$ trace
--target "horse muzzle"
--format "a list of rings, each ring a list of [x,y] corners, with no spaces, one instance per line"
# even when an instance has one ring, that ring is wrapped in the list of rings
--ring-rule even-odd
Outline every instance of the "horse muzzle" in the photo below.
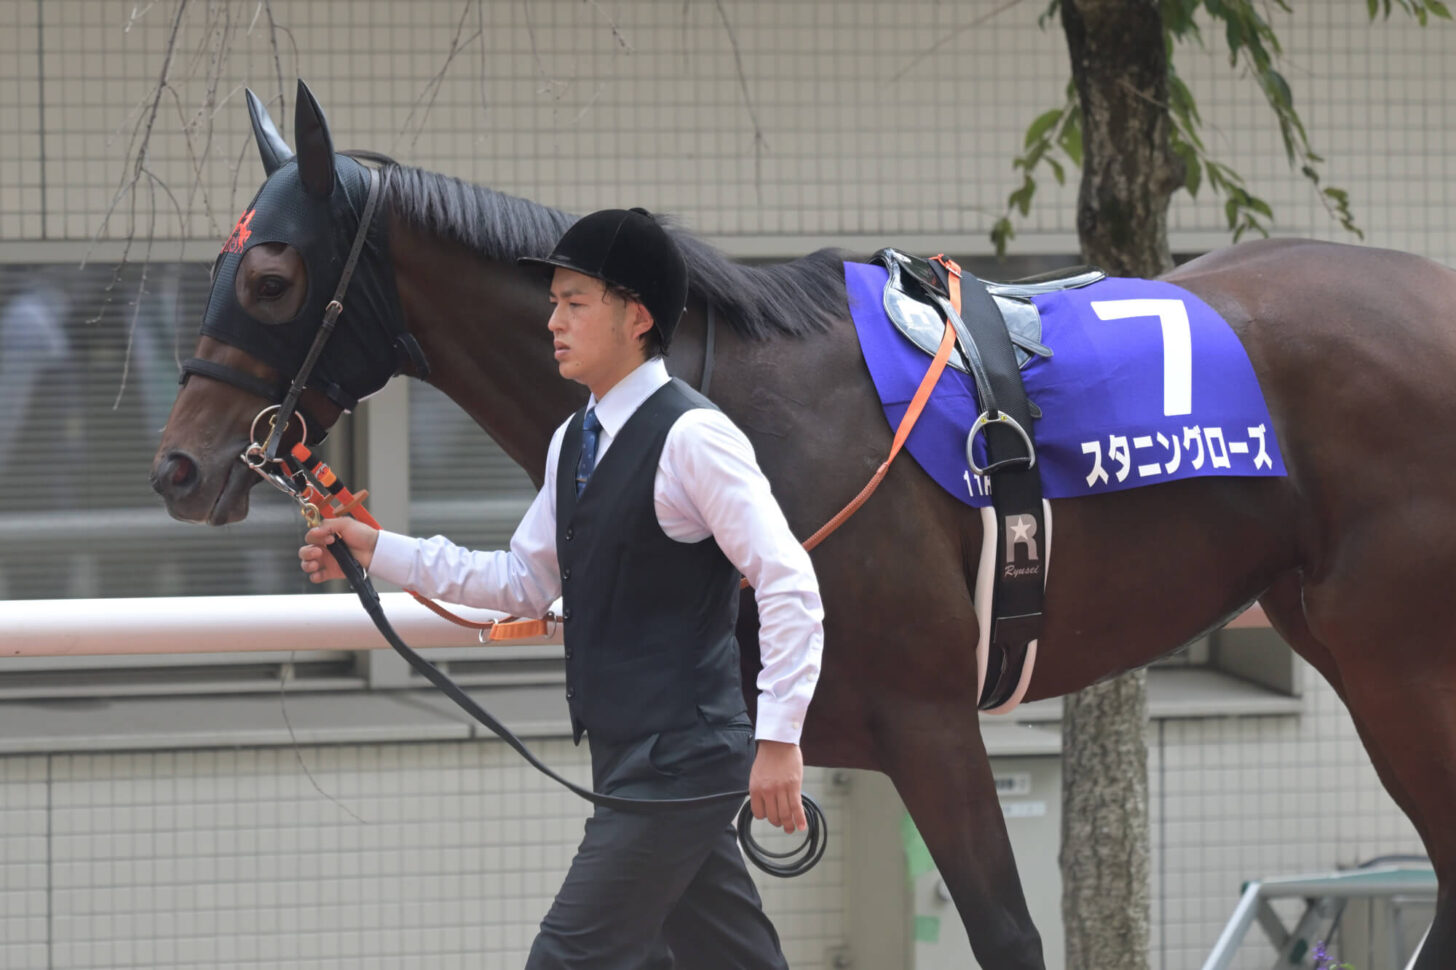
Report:
[[[169,449],[158,454],[149,476],[152,487],[163,499],[168,512],[174,519],[195,524],[222,525],[242,520],[248,513],[247,492],[257,479],[236,457],[210,467],[186,451],[179,449]]]

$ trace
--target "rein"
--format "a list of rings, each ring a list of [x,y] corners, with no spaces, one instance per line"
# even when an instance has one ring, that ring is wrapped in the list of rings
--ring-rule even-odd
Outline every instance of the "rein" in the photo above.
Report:
[[[859,509],[875,492],[887,474],[890,466],[902,448],[923,410],[956,345],[956,335],[952,323],[947,320],[941,343],[896,430],[888,456],[860,492],[829,520],[802,543],[804,549],[809,552],[835,531]],[[954,262],[938,255],[935,260],[944,262],[957,277],[960,269]],[[955,309],[959,312],[959,286],[958,280],[952,294]],[[740,588],[749,588],[745,578],[740,584]]]
[[[767,850],[751,836],[752,806],[746,790],[670,799],[639,799],[602,794],[569,781],[547,766],[508,728],[460,688],[447,675],[407,645],[388,622],[378,594],[364,570],[342,540],[336,539],[327,546],[383,638],[423,677],[512,748],[536,770],[595,806],[643,814],[743,802],[737,817],[738,840],[746,857],[764,872],[779,877],[792,877],[808,871],[822,858],[827,844],[827,828],[822,811],[810,795],[801,793],[807,823],[804,842],[796,849],[780,853]],[[351,251],[321,325],[300,368],[279,405],[268,406],[255,417],[250,432],[250,443],[239,459],[269,483],[294,499],[310,526],[317,526],[323,518],[349,515],[378,528],[378,523],[361,506],[367,491],[352,495],[325,464],[311,456],[306,419],[297,410],[298,400],[343,310],[343,301],[377,205],[379,189],[378,173],[371,168],[369,195]],[[483,643],[488,629],[492,640],[545,634],[556,617],[479,623],[459,617],[410,590],[425,607],[451,621],[477,630]],[[277,456],[283,434],[296,413],[302,426],[302,438],[284,457]],[[257,432],[264,414],[270,418],[267,440],[259,444]],[[710,377],[712,346],[708,343],[704,377]]]
[[[364,570],[342,539],[335,538],[327,547],[382,636],[419,674],[516,751],[527,763],[574,794],[597,806],[641,814],[658,814],[669,811],[744,802],[737,816],[738,839],[746,857],[767,874],[785,878],[804,874],[822,858],[827,845],[827,828],[822,811],[810,795],[801,793],[807,824],[804,844],[782,854],[765,849],[751,836],[752,808],[747,789],[674,799],[640,799],[602,794],[573,783],[546,765],[506,726],[460,688],[445,673],[406,644],[389,623],[378,594]],[[250,465],[271,484],[293,497],[311,528],[326,518],[348,515],[378,528],[378,524],[361,505],[368,492],[351,493],[324,463],[314,458],[305,444],[295,444],[284,463],[292,472],[284,477]],[[476,622],[457,617],[411,590],[417,600],[449,620],[481,631],[490,630],[492,640],[545,634],[552,614],[543,619]]]
[[[368,574],[337,536],[327,547],[383,638],[423,677],[513,749],[533,768],[595,806],[644,815],[742,801],[737,818],[738,841],[747,858],[768,874],[785,878],[808,872],[823,856],[827,842],[827,828],[821,809],[808,793],[801,793],[807,824],[804,844],[782,854],[767,850],[751,836],[752,808],[747,790],[671,799],[643,799],[606,795],[572,783],[545,764],[508,728],[460,688],[447,675],[407,645],[391,626]],[[378,204],[379,176],[370,168],[369,196],[346,264],[317,334],[298,372],[278,405],[268,406],[254,418],[249,446],[239,458],[262,478],[294,499],[311,528],[327,517],[349,515],[377,529],[380,525],[362,506],[367,490],[354,494],[309,450],[307,420],[298,410],[299,399],[342,311],[344,298]],[[942,341],[894,436],[891,451],[862,491],[802,544],[811,551],[855,513],[877,490],[917,421],[955,345],[955,331],[948,321]],[[508,639],[545,635],[557,619],[552,613],[536,621],[510,617],[503,621],[474,622],[458,616],[411,590],[416,600],[441,617],[479,632],[481,642]],[[705,390],[711,380],[714,351],[713,316],[709,305],[701,382]],[[282,458],[278,457],[282,436],[296,413],[302,426],[302,439]],[[257,442],[258,425],[264,415],[269,415],[269,433],[264,443]],[[272,387],[245,374],[253,391]],[[269,468],[272,464],[286,470],[282,473]],[[277,420],[279,414],[287,415],[281,426]]]

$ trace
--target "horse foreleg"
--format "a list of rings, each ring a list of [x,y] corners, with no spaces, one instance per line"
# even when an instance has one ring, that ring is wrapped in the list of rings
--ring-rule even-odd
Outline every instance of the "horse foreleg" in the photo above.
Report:
[[[880,732],[884,770],[891,778],[933,858],[962,919],[976,959],[983,967],[1003,970],[1045,970],[1040,937],[1028,912],[973,702],[961,701],[935,704],[922,701],[897,712],[893,724]]]

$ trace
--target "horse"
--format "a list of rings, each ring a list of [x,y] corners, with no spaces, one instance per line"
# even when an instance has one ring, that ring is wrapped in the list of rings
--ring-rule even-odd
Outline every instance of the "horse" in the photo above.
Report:
[[[1221,313],[1247,352],[1284,454],[1285,476],[1195,478],[1053,503],[1058,558],[1046,581],[1044,626],[1026,700],[1056,697],[1153,661],[1260,602],[1275,629],[1343,698],[1383,784],[1418,829],[1440,881],[1435,921],[1417,967],[1456,966],[1456,678],[1456,599],[1445,592],[1456,571],[1456,350],[1456,272],[1411,254],[1315,241],[1259,240],[1208,253],[1165,275]],[[209,306],[234,320],[226,332],[204,326],[193,371],[179,392],[152,465],[152,481],[174,518],[217,525],[244,519],[256,476],[240,460],[260,408],[275,404],[319,324],[311,315],[337,287],[354,236],[367,237],[341,322],[300,405],[316,425],[330,425],[347,405],[400,373],[430,381],[469,413],[540,485],[551,431],[584,401],[585,391],[555,373],[544,288],[515,259],[546,254],[573,217],[545,206],[373,156],[337,154],[317,100],[300,84],[293,152],[252,97],[252,122],[268,176],[224,252],[259,227],[267,205],[340,223],[327,231],[297,215],[297,239],[275,233],[215,278]],[[1026,908],[978,722],[973,594],[983,521],[909,460],[893,464],[878,493],[812,554],[825,602],[826,660],[801,743],[808,764],[878,770],[891,778],[940,870],[982,966],[1043,969],[1040,937]],[[883,461],[892,438],[847,311],[841,253],[824,250],[787,263],[746,268],[675,226],[692,278],[688,307],[667,361],[672,373],[710,396],[746,433],[795,533],[804,537],[832,517]],[[755,610],[745,599],[741,632],[747,697],[754,698]],[[377,220],[361,231],[363,185],[382,175]],[[293,357],[268,359],[269,348],[286,345]]]

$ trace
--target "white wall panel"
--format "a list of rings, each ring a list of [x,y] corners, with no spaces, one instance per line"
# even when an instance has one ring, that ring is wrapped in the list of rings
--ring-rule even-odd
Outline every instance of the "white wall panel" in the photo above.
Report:
[[[281,25],[282,86],[291,110],[293,76],[302,73],[325,104],[339,145],[384,150],[403,160],[576,211],[633,201],[674,213],[734,251],[794,253],[809,243],[939,240],[960,252],[986,251],[985,234],[1019,179],[1010,165],[1030,118],[1061,100],[1067,67],[1061,30],[1034,26],[1043,5],[960,4],[794,1],[781,3],[539,0],[523,3],[280,2],[271,5]],[[1369,240],[1453,261],[1453,108],[1443,95],[1456,73],[1450,24],[1422,28],[1402,16],[1370,25],[1362,3],[1341,1],[1270,14],[1288,49],[1286,70],[1316,150],[1327,157],[1326,182],[1347,188]],[[16,81],[1,99],[22,130],[0,147],[6,237],[90,239],[130,167],[132,129],[150,103],[176,4],[58,0],[35,4],[1,3]],[[220,238],[260,179],[241,102],[243,84],[277,101],[278,87],[265,16],[256,3],[192,4],[181,19],[171,91],[163,99],[147,165],[179,196],[187,236]],[[1342,238],[1306,184],[1285,162],[1276,130],[1255,86],[1229,68],[1219,31],[1210,29],[1205,50],[1185,45],[1177,59],[1208,120],[1207,144],[1276,207],[1276,232]],[[1036,208],[1018,238],[1021,251],[1065,251],[1074,244],[1074,190],[1042,177]],[[1174,205],[1175,244],[1184,249],[1216,245],[1224,233],[1221,208],[1206,194]],[[149,188],[135,217],[126,206],[102,234],[112,240],[151,225]],[[156,211],[163,235],[182,231],[165,198]],[[229,54],[214,72],[213,53],[226,32]],[[46,192],[18,192],[34,184],[43,158]],[[44,86],[36,75],[42,41]]]
[[[1425,854],[1413,827],[1382,788],[1341,700],[1315,671],[1303,672],[1306,709],[1299,717],[1257,717],[1169,720],[1155,723],[1149,734],[1153,873],[1153,966],[1188,969],[1200,966],[1233,911],[1244,881],[1272,876],[1334,871],[1389,854]],[[1235,965],[1240,970],[1267,968],[1276,956],[1258,929],[1250,933]]]
[[[30,969],[219,968],[519,968],[570,861],[587,813],[585,803],[555,787],[499,742],[476,743],[174,751],[0,759],[0,968]],[[822,771],[809,771],[808,783],[836,826],[827,856],[811,874],[792,883],[759,876],[765,903],[795,968],[829,967],[827,951],[843,943],[842,860],[854,836],[845,817],[843,796]],[[579,783],[589,778],[586,754],[566,741],[542,741],[537,752]]]

